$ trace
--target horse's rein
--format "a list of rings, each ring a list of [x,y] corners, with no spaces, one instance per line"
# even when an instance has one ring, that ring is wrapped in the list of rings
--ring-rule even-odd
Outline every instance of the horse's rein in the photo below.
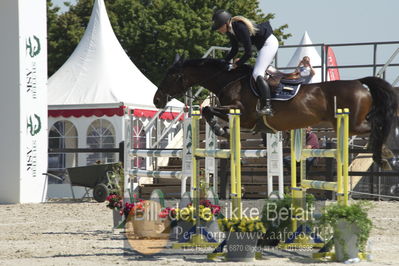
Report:
[[[182,80],[182,84],[183,88],[185,87],[189,88],[199,84],[202,83],[206,82],[212,79],[224,71],[225,70],[221,70],[215,74],[211,76],[206,79],[194,82],[194,83],[189,86],[186,86],[184,85],[185,81],[182,73],[178,75],[180,76],[177,78]],[[191,96],[186,92],[181,95],[191,99],[195,100],[199,98],[195,96]],[[169,101],[169,98],[174,98],[179,96],[177,95],[171,95],[162,91],[168,98]]]
[[[193,83],[190,87],[206,82],[212,79],[217,76],[225,70],[222,70],[220,71],[208,78],[204,80]],[[221,88],[221,91],[232,83],[233,83],[242,79],[248,76],[248,74],[246,74],[236,79],[231,81],[225,85],[225,86]],[[194,100],[198,99],[198,97],[193,96],[189,96],[186,92],[184,96],[190,98]],[[220,95],[216,95],[217,97]]]
[[[189,88],[198,85],[198,84],[207,82],[220,74],[226,70],[221,70],[219,71],[207,78],[203,80],[200,80],[195,82],[189,86],[186,86]],[[231,81],[223,87],[222,86],[221,91],[232,83],[240,80],[248,76],[248,74],[246,74],[236,79]],[[195,100],[199,98],[196,96],[191,96],[186,92],[187,93],[183,93],[183,96]],[[179,79],[181,79],[183,87],[187,87],[183,85],[185,82],[183,74],[181,73],[178,78]],[[177,95],[171,95],[162,91],[168,98],[175,98],[179,96]],[[220,95],[216,95],[217,97]]]
[[[224,71],[225,70],[222,70],[220,71],[208,78],[203,80],[197,81],[192,84],[189,86],[185,86],[184,82],[185,83],[184,77],[182,73],[180,73],[177,79],[180,80],[181,78],[182,86],[183,88],[187,87],[188,88],[192,87],[201,83],[207,82],[208,81],[212,79]],[[169,97],[172,98],[178,97],[179,94],[172,95],[168,93],[161,90],[161,92],[167,96],[169,99]],[[184,96],[193,99],[197,99],[197,97],[191,96],[190,97],[187,93],[183,93]]]

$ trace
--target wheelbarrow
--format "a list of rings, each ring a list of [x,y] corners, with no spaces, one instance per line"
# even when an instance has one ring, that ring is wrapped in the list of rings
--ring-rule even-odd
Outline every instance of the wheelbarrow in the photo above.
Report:
[[[86,166],[67,168],[68,175],[71,182],[71,186],[80,186],[93,189],[93,198],[98,202],[104,202],[112,189],[118,189],[118,182],[115,178],[114,170],[118,168],[118,163],[111,163],[109,164],[98,164]]]

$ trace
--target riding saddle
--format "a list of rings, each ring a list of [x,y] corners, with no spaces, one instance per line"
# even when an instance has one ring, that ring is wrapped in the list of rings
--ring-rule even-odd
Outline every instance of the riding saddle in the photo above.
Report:
[[[271,92],[271,98],[274,100],[288,100],[295,96],[297,93],[301,84],[306,80],[300,76],[299,72],[285,73],[278,70],[273,67],[269,67],[266,72],[264,77],[270,88]],[[258,89],[255,80],[251,77],[251,88],[255,95],[259,96]]]

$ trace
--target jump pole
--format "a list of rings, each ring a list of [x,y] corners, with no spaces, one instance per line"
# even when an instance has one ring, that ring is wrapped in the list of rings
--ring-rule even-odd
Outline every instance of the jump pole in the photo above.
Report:
[[[177,179],[181,180],[181,198],[186,192],[187,179],[191,177],[192,172],[191,167],[191,147],[192,145],[191,118],[185,117],[183,125],[183,130],[184,140],[182,149],[133,149],[133,138],[131,137],[126,138],[125,145],[125,159],[124,163],[125,177],[125,197],[127,200],[134,191],[137,185],[133,185],[130,181],[130,177],[147,177],[159,179]],[[152,158],[168,157],[181,158],[182,160],[182,171],[166,171],[144,170],[132,167],[131,159],[135,157]],[[132,120],[133,115],[130,113],[130,118],[126,121],[127,125],[132,125],[133,121]],[[130,136],[131,134],[130,129],[129,131],[130,126],[126,126],[125,136]]]
[[[205,238],[206,232],[200,228],[199,206],[200,196],[199,167],[198,159],[207,157],[224,158],[230,158],[231,162],[231,191],[232,211],[238,218],[242,218],[241,189],[241,164],[240,160],[241,156],[240,127],[240,110],[232,109],[229,113],[230,141],[230,149],[216,149],[212,150],[199,148],[199,121],[201,117],[200,111],[194,110],[192,113],[192,182],[193,180],[192,193],[194,196],[193,204],[195,209],[196,229],[189,242],[185,243],[177,243],[173,245],[174,248],[193,247],[224,246],[223,243],[211,242]]]
[[[344,110],[340,109],[336,110],[337,128],[337,145],[336,149],[303,149],[303,130],[291,130],[291,182],[292,204],[292,231],[294,234],[284,243],[279,246],[283,248],[287,248],[299,245],[301,246],[308,245],[315,247],[320,247],[324,246],[324,242],[320,240],[317,236],[312,236],[314,243],[312,244],[301,241],[296,243],[296,238],[303,233],[309,234],[309,230],[303,226],[299,227],[297,221],[303,217],[297,215],[304,212],[300,209],[306,210],[305,200],[306,190],[310,188],[323,190],[336,191],[338,204],[348,206],[349,184],[348,170],[349,154],[348,146],[349,130],[349,109],[345,108]],[[315,180],[309,180],[305,178],[306,174],[306,159],[310,157],[335,158],[337,163],[337,182],[330,182]],[[296,162],[301,161],[300,169],[301,173],[300,178],[300,185],[297,184],[297,179]]]
[[[208,149],[198,148],[199,139],[195,136],[199,131],[199,123],[200,115],[199,111],[193,111],[192,120],[193,118],[192,132],[193,136],[192,155],[193,153],[192,162],[193,160],[192,169],[192,177],[194,180],[198,174],[199,176],[199,167],[197,162],[198,158],[212,157],[217,158],[230,158],[231,174],[230,180],[231,192],[232,210],[238,218],[242,218],[242,208],[241,200],[242,196],[241,189],[241,157],[240,124],[240,109],[231,109],[229,113],[230,143],[230,149],[216,149],[212,150]]]
[[[192,143],[192,155],[191,162],[192,176],[191,180],[192,182],[191,187],[192,203],[194,207],[195,211],[194,217],[195,219],[195,229],[193,233],[192,231],[191,238],[186,242],[176,243],[171,246],[174,248],[179,248],[202,247],[216,247],[220,244],[214,240],[208,238],[208,233],[201,227],[200,222],[200,184],[199,165],[196,152],[198,148],[199,144],[199,122],[201,115],[199,110],[193,110],[191,115],[192,117],[191,133]]]
[[[241,180],[241,159],[240,161],[241,153],[240,125],[240,109],[232,109],[229,113],[230,140],[230,144],[231,180],[231,191],[232,207],[232,211],[236,213],[237,218],[242,219],[242,206],[241,201],[242,197]]]

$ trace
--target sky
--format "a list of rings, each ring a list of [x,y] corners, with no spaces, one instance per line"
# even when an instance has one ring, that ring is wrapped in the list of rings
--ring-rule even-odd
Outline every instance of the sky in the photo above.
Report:
[[[76,0],[52,0],[52,1],[54,5],[59,7],[61,8],[60,10],[61,12],[65,12],[67,9],[63,3],[66,2],[71,2],[69,3],[74,4],[78,1]]]
[[[399,41],[399,18],[398,20],[399,1],[395,0],[304,0],[300,1],[286,0],[260,0],[260,7],[264,13],[275,13],[275,19],[271,20],[272,27],[277,27],[286,24],[290,27],[285,31],[294,35],[285,41],[285,45],[295,45],[299,43],[305,31],[307,31],[311,40],[314,44],[319,43],[332,44],[345,43]],[[338,65],[367,64],[372,63],[373,46],[361,47],[336,47],[334,50],[337,60]],[[399,44],[394,45],[385,45],[377,48],[377,63],[384,64],[397,48],[399,48]],[[372,69],[364,69],[362,70],[341,70],[341,78],[358,78],[358,75],[372,75]],[[294,49],[279,49],[279,54],[281,54],[281,64],[288,63],[290,56],[292,56]],[[388,70],[386,78],[392,82],[399,74],[399,67],[393,67]],[[399,54],[394,61],[394,63],[399,63]]]
[[[260,7],[264,13],[274,13],[276,18],[272,20],[273,26],[279,26],[285,24],[289,25],[288,32],[292,33],[293,37],[288,40],[286,44],[297,44],[301,39],[303,32],[307,30],[314,43],[326,42],[331,43],[363,42],[386,41],[394,41],[399,40],[399,23],[398,19],[399,1],[395,0],[336,0],[332,1],[328,0],[306,0],[298,1],[288,0],[282,1],[272,0],[260,0]]]
[[[291,33],[292,37],[285,41],[285,45],[298,45],[305,31],[307,31],[313,44],[320,43],[330,44],[345,43],[372,42],[399,41],[399,0],[304,0],[300,1],[294,0],[259,0],[261,9],[265,13],[275,13],[275,19],[271,20],[272,27],[277,27],[286,24],[290,27],[284,32]],[[373,63],[373,46],[352,46],[350,47],[339,47],[333,48],[336,56],[338,65],[369,64]],[[399,45],[383,45],[377,47],[377,63],[384,64],[399,46]],[[357,78],[372,74],[372,68],[362,69],[341,69],[341,78]],[[279,49],[278,63],[282,66],[286,66],[294,51],[291,47],[291,49]],[[392,67],[387,70],[386,80],[393,82],[399,74],[399,67]],[[65,0],[53,0],[54,4],[62,7]],[[399,55],[395,58],[394,63],[399,63]],[[68,0],[74,4],[76,0]]]

